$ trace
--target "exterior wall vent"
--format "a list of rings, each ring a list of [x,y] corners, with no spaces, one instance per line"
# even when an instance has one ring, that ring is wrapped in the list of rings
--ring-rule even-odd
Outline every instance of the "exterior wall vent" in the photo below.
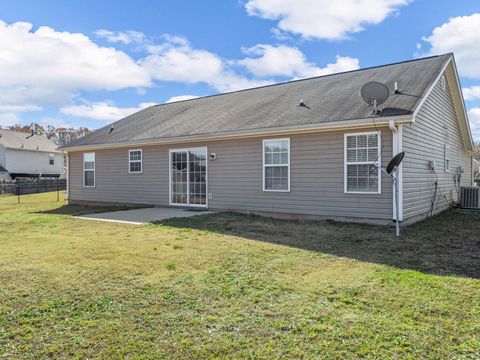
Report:
[[[461,208],[466,209],[473,209],[480,210],[480,187],[475,186],[473,187],[462,187],[461,190]]]

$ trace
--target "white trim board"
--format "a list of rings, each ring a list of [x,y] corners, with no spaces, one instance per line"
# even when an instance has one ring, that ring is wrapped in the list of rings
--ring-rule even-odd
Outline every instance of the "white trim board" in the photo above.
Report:
[[[193,147],[191,148],[187,148],[169,149],[169,201],[169,206],[176,207],[187,207],[208,208],[209,203],[209,199],[208,192],[209,194],[208,183],[208,147]],[[190,151],[205,151],[205,180],[206,186],[205,195],[206,201],[205,205],[197,204],[190,204],[189,196],[190,190],[190,181],[189,177],[190,171],[189,167],[190,167],[189,155]],[[173,203],[172,200],[172,152],[187,152],[187,203]]]
[[[290,161],[290,157],[291,151],[290,147],[291,145],[290,138],[270,138],[268,139],[263,139],[262,142],[262,184],[263,184],[262,188],[263,192],[290,192],[291,185],[290,183],[291,175],[290,170],[291,166]],[[265,188],[265,167],[286,166],[283,164],[265,164],[265,143],[270,141],[288,141],[288,162],[287,166],[288,170],[288,186],[287,190],[273,190]]]
[[[377,190],[376,192],[364,191],[348,191],[347,180],[347,166],[350,164],[347,164],[347,136],[372,135],[377,135],[377,159],[375,162],[381,166],[381,153],[382,135],[381,131],[375,131],[371,132],[345,133],[344,136],[344,194],[354,194],[375,195],[379,195],[383,192],[381,192],[382,173],[380,169],[377,169],[378,179]],[[366,161],[364,162],[356,162],[356,164],[361,165],[367,165],[373,163],[370,161]]]
[[[413,113],[412,118],[412,123],[415,123],[417,115],[421,110],[426,101],[442,78],[445,75],[454,105],[455,110],[461,131],[465,150],[472,151],[474,146],[473,139],[464,100],[455,60],[452,54],[446,62],[437,77],[426,91]]]
[[[85,152],[84,151],[82,160],[83,162],[83,187],[86,188],[95,188],[96,186],[96,153],[94,152]],[[93,161],[94,165],[93,169],[85,169],[85,155],[87,155],[88,154],[93,154]],[[86,171],[93,171],[94,176],[93,177],[93,186],[88,185],[85,185],[85,175]]]
[[[128,173],[131,174],[142,174],[143,172],[143,150],[139,148],[140,149],[129,149],[128,152]],[[139,151],[140,153],[140,160],[131,160],[130,156],[131,152],[135,152]],[[131,163],[137,163],[139,162],[140,164],[140,171],[131,171],[131,166],[130,168]]]

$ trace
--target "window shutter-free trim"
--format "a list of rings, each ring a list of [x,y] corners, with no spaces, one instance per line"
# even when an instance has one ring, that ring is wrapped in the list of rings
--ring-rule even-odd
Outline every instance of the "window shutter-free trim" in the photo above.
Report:
[[[89,153],[84,153],[83,156],[83,186],[86,187],[95,187],[95,176],[96,172],[95,167],[96,167],[95,152],[91,152]]]
[[[137,173],[142,173],[143,171],[143,153],[142,149],[131,149],[128,156],[129,162],[128,168],[129,172],[134,174]]]
[[[366,132],[362,133],[348,133],[344,134],[344,193],[381,194],[381,175],[379,170],[377,164],[381,162],[381,134],[378,132]]]
[[[290,192],[290,138],[280,138],[278,139],[265,139],[262,144],[263,148],[263,191],[268,192]]]

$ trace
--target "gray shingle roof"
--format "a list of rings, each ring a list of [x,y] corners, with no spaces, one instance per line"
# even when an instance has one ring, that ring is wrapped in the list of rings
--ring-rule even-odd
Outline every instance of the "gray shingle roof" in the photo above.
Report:
[[[31,133],[14,131],[2,129],[0,129],[0,144],[7,148],[16,149],[33,150],[49,152],[57,152],[57,146],[44,136],[39,135],[35,135],[31,136]]]
[[[335,121],[368,118],[371,114],[371,110],[358,95],[362,85],[370,81],[378,81],[388,86],[393,94],[394,83],[398,82],[399,90],[407,95],[391,95],[385,104],[381,116],[388,116],[412,114],[422,97],[450,58],[451,54],[437,56],[376,67],[289,82],[177,102],[152,106],[113,123],[113,132],[109,125],[71,143],[65,147],[138,142],[145,140],[174,138],[178,137],[244,131],[321,123]],[[301,99],[311,108],[298,107]]]

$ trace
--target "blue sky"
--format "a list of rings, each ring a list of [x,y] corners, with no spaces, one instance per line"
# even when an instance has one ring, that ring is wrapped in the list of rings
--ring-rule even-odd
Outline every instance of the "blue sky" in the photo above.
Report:
[[[0,1],[0,125],[36,122],[58,126],[83,126],[97,128],[153,103],[162,103],[192,96],[201,96],[298,78],[327,74],[411,59],[416,57],[453,51],[456,57],[474,135],[480,141],[480,5],[477,1],[419,0],[286,0],[178,1],[174,2],[146,1],[125,2],[111,1],[45,1]]]

